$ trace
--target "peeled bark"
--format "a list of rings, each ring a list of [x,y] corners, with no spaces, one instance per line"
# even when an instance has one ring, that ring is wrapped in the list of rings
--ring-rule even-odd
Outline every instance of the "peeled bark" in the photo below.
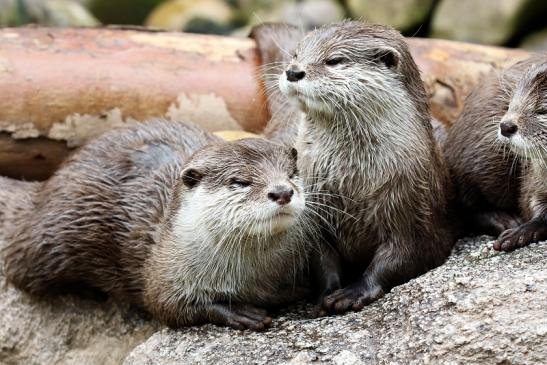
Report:
[[[49,176],[71,149],[115,126],[156,117],[194,122],[211,131],[240,129],[260,133],[269,118],[263,86],[258,75],[259,58],[253,41],[249,39],[150,31],[141,29],[90,29],[0,28],[0,149],[0,174],[31,179],[42,179]],[[433,114],[448,126],[460,112],[464,98],[482,74],[494,67],[504,67],[528,55],[523,51],[472,45],[437,40],[409,39],[412,51],[423,72],[423,76],[431,101]]]

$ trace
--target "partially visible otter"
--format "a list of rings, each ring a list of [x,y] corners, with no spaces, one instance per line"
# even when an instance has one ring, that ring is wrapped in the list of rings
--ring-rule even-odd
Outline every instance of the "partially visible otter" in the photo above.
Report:
[[[76,153],[46,182],[27,185],[14,191],[11,180],[1,179],[0,194],[7,245],[3,251],[6,277],[16,286],[33,294],[46,294],[86,286],[93,287],[143,307],[166,324],[176,327],[208,322],[243,329],[262,330],[272,321],[260,306],[272,306],[294,299],[302,293],[296,285],[305,263],[308,246],[303,239],[303,229],[310,229],[305,220],[303,186],[296,169],[296,151],[259,139],[248,139],[227,143],[193,126],[156,121],[110,132],[89,143]]]
[[[296,145],[300,156],[298,165],[307,186],[311,189],[309,205],[323,212],[324,220],[318,219],[317,223],[322,224],[334,250],[325,247],[321,263],[324,294],[328,294],[342,284],[349,285],[325,297],[322,305],[326,311],[343,312],[350,309],[357,310],[379,298],[392,288],[443,263],[449,254],[455,241],[454,233],[447,215],[450,190],[448,174],[433,135],[425,91],[416,65],[402,36],[390,27],[353,21],[327,25],[310,33],[301,41],[279,81],[280,90],[298,105],[303,114],[298,126]],[[335,270],[344,267],[343,278],[337,277]],[[254,31],[254,36],[259,42],[261,37]]]
[[[547,238],[547,187],[546,183],[547,113],[547,55],[536,55],[502,71],[494,71],[488,75],[484,79],[467,98],[462,113],[450,131],[444,148],[447,161],[457,189],[460,205],[460,213],[466,220],[467,226],[471,231],[499,236],[494,245],[495,250],[509,251]]]
[[[279,75],[283,73],[288,63],[291,60],[299,41],[304,37],[304,33],[297,27],[289,24],[277,23],[266,23],[253,27],[249,36],[257,41],[257,46],[262,62],[260,75],[264,84],[267,95],[268,105],[271,117],[263,133],[270,140],[288,145],[293,145],[296,139],[298,122],[302,114],[298,107],[289,102],[285,94],[284,96],[279,89]]]

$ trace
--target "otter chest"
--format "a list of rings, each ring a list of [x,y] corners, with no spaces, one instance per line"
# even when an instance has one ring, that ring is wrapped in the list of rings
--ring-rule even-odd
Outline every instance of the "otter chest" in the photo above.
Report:
[[[378,238],[375,231],[375,207],[378,203],[376,197],[377,184],[368,178],[375,173],[359,160],[348,156],[344,157],[336,154],[328,156],[311,152],[302,155],[301,172],[306,179],[306,184],[309,188],[309,205],[316,215],[320,215],[318,222],[327,228],[335,238],[337,248],[344,258],[358,262],[368,261],[371,253],[378,243]]]

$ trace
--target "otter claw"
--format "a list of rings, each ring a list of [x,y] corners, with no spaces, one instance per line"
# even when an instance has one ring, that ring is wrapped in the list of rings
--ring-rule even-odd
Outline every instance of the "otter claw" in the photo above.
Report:
[[[376,286],[372,288],[363,288],[358,285],[356,285],[337,290],[330,295],[324,298],[322,305],[325,311],[332,313],[332,312],[340,314],[350,310],[359,311],[366,305],[375,301],[384,295],[384,292],[380,286]]]
[[[232,311],[227,315],[226,322],[227,325],[233,328],[241,330],[249,329],[255,331],[261,331],[266,329],[272,324],[272,318],[268,316],[265,310],[247,305],[244,306],[232,308]]]
[[[507,252],[524,247],[532,243],[547,239],[547,224],[542,221],[531,221],[516,228],[505,230],[494,243],[493,248],[498,251],[503,251]]]

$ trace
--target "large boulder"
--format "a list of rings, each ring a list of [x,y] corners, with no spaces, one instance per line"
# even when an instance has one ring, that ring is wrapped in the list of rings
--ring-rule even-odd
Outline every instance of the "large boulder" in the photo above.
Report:
[[[9,285],[0,277],[0,364],[25,364],[120,364],[125,357],[124,365],[207,363],[239,364],[244,363],[275,363],[298,364],[311,363],[358,364],[364,363],[395,364],[470,364],[487,363],[510,364],[539,364],[547,358],[547,280],[547,245],[537,244],[509,254],[493,253],[487,237],[460,241],[446,264],[408,283],[396,288],[384,298],[357,313],[317,319],[312,318],[310,306],[298,305],[282,312],[274,321],[273,328],[263,333],[240,332],[210,325],[176,330],[164,329],[155,333],[160,328],[156,322],[145,320],[134,311],[111,300],[100,302],[67,296],[40,299],[32,298]]]
[[[124,365],[180,364],[184,363],[201,364],[219,363],[226,364],[256,363],[261,364],[277,363],[292,364],[318,363],[353,364],[543,364],[547,358],[547,267],[547,248],[544,244],[534,245],[510,254],[493,253],[487,244],[488,238],[461,241],[446,264],[406,284],[396,288],[384,298],[357,313],[311,320],[304,309],[290,311],[274,320],[273,328],[263,333],[239,332],[210,325],[176,331],[162,330],[140,345],[126,358]]]
[[[60,27],[90,27],[99,25],[100,23],[84,6],[79,0],[0,0],[0,26],[16,26],[31,23]]]
[[[401,31],[408,31],[416,28],[424,24],[429,16],[435,4],[436,0],[393,0],[389,1],[381,0],[348,0],[347,5],[352,16],[356,18],[361,18],[375,23],[388,24]]]
[[[436,9],[433,18],[431,30],[431,36],[441,38],[485,44],[500,45],[505,44],[533,23],[544,23],[544,15],[547,10],[547,2],[543,0],[484,0],[480,1],[470,0],[442,0]]]
[[[118,365],[133,348],[146,339],[158,328],[158,324],[144,319],[133,310],[110,300],[99,302],[95,300],[77,298],[70,296],[61,296],[42,299],[33,298],[7,284],[2,273],[2,266],[0,262],[0,365],[40,365],[49,364],[62,365],[75,364],[98,365]]]
[[[86,0],[85,3],[90,10],[99,20],[105,24],[142,24],[147,16],[153,8],[165,0]]]
[[[222,34],[232,30],[233,26],[229,23],[234,19],[234,10],[223,0],[205,0],[196,2],[192,0],[172,0],[160,4],[149,14],[145,22],[146,26],[170,30],[182,31],[200,33],[217,33]]]
[[[263,0],[238,0],[238,16],[246,25],[232,33],[233,35],[242,36],[247,36],[252,26],[267,22],[283,22],[295,25],[306,31],[316,28],[328,23],[340,21],[346,17],[346,11],[340,2],[336,0],[301,0],[303,1],[289,0],[273,1],[268,3]]]

